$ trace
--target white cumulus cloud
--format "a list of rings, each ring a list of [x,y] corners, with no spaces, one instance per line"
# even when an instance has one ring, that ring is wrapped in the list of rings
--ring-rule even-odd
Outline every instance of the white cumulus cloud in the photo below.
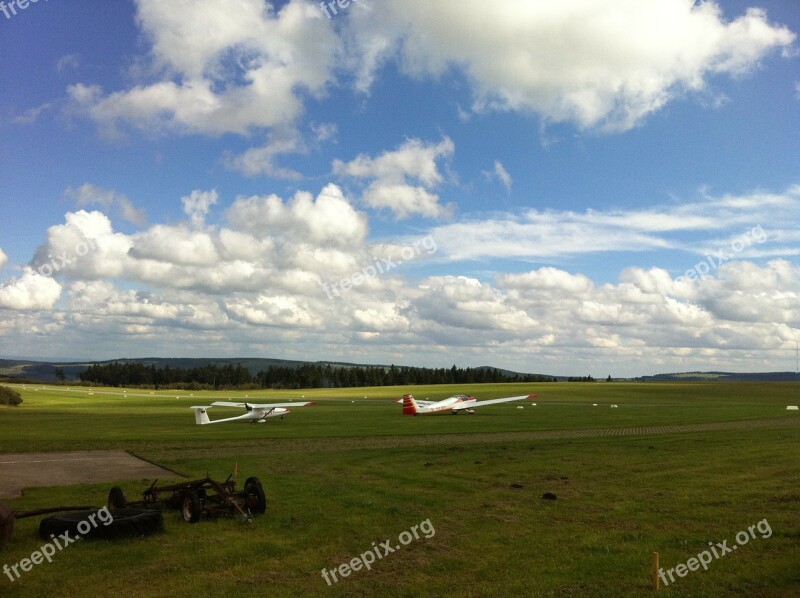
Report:
[[[147,132],[198,133],[216,135],[227,133],[247,134],[251,130],[292,124],[303,112],[303,91],[319,95],[332,79],[334,53],[329,50],[338,45],[331,26],[316,7],[303,0],[291,0],[276,12],[273,4],[259,0],[238,0],[232,3],[220,3],[215,0],[137,0],[137,20],[150,46],[151,69],[161,80],[139,82],[128,89],[106,92],[95,84],[77,83],[68,89],[72,101],[109,133],[116,134],[120,125],[127,124]]]
[[[215,190],[207,191],[195,190],[188,196],[181,197],[184,211],[190,217],[192,225],[196,228],[202,228],[205,224],[205,219],[209,212],[212,206],[218,203],[218,194]]]
[[[438,161],[452,156],[455,150],[455,144],[446,136],[439,144],[425,143],[418,139],[410,139],[395,150],[385,152],[376,158],[363,154],[346,163],[340,160],[333,161],[333,173],[368,181],[368,185],[364,191],[363,198],[366,204],[377,209],[390,209],[398,220],[417,215],[433,218],[452,216],[453,206],[444,206],[439,203],[439,196],[431,190],[444,181],[444,177],[440,171]]]
[[[52,309],[60,297],[62,289],[61,285],[51,277],[41,275],[30,268],[26,267],[21,277],[10,280],[0,288],[0,308],[16,310],[45,310]]]
[[[308,192],[299,192],[289,201],[285,203],[281,198],[275,195],[244,198],[238,199],[227,212],[228,220],[239,230],[261,239],[271,236],[281,237],[286,236],[298,242],[309,241],[325,246],[342,247],[350,247],[360,245],[365,239],[368,229],[367,220],[364,214],[357,212],[344,196],[340,188],[332,184],[323,189],[316,199]]]
[[[717,2],[686,0],[582,0],[578,2],[532,2],[528,0],[489,2],[482,0],[396,0],[373,12],[353,11],[351,53],[360,57],[359,84],[363,89],[372,83],[379,68],[388,60],[396,60],[404,71],[416,77],[438,76],[450,68],[463,70],[472,82],[475,110],[509,110],[538,113],[548,122],[570,121],[583,128],[629,129],[687,91],[703,91],[711,75],[724,74],[736,77],[754,69],[771,50],[790,47],[796,36],[785,27],[771,24],[764,10],[752,8],[730,22],[725,20]]]

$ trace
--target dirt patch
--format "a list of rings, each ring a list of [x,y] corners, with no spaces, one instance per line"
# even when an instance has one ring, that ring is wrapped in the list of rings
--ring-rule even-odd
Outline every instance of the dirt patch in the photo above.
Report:
[[[51,452],[45,453],[12,453],[0,454],[0,498],[11,498],[20,496],[24,488],[31,487],[64,486],[85,483],[108,482],[130,479],[177,478],[179,474],[136,457],[123,450],[102,451]]]

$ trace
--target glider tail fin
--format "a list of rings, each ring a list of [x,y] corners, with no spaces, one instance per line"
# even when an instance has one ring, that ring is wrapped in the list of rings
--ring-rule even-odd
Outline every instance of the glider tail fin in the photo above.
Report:
[[[207,407],[203,406],[194,406],[189,408],[194,410],[195,414],[196,424],[199,425],[203,425],[210,424],[211,422],[206,411]]]
[[[403,396],[403,415],[416,415],[418,410],[418,406],[414,398],[411,394],[408,394]]]

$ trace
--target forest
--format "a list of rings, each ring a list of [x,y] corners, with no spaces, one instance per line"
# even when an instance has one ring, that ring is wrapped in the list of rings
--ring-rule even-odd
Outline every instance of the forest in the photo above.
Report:
[[[491,368],[427,368],[396,366],[337,366],[309,363],[294,367],[271,366],[254,374],[241,364],[209,365],[187,369],[166,367],[160,368],[135,362],[97,364],[90,366],[78,376],[82,382],[114,387],[135,387],[205,389],[268,389],[331,388],[377,386],[491,383],[496,382],[554,382],[554,377],[532,374],[518,374]]]

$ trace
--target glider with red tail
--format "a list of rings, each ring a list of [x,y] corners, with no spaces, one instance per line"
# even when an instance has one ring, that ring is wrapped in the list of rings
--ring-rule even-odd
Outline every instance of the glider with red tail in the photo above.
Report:
[[[534,394],[478,401],[475,397],[464,395],[455,395],[440,401],[418,401],[410,394],[406,394],[401,400],[403,404],[403,415],[420,415],[442,413],[446,413],[457,414],[463,412],[470,414],[474,414],[474,408],[495,404],[536,398],[539,394]]]

